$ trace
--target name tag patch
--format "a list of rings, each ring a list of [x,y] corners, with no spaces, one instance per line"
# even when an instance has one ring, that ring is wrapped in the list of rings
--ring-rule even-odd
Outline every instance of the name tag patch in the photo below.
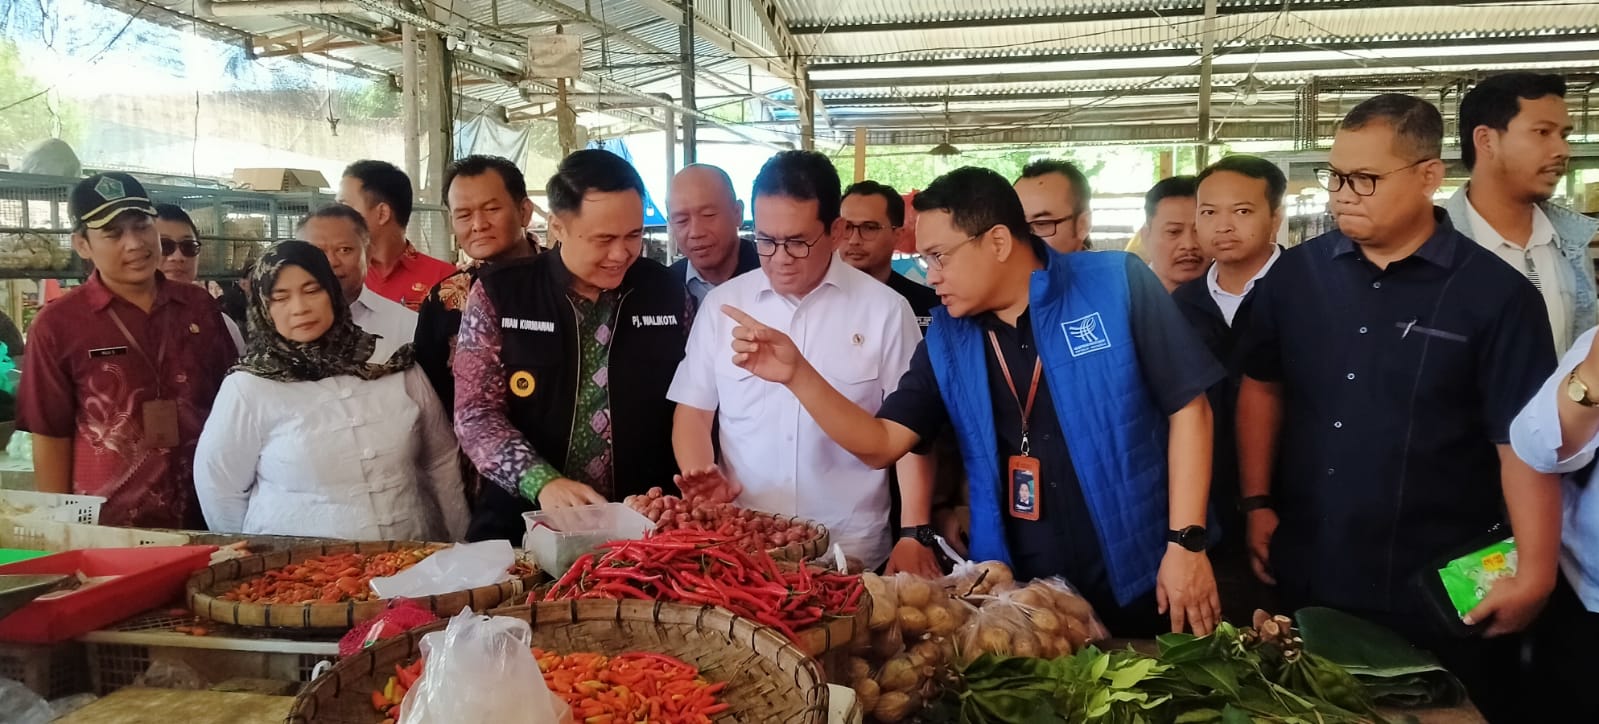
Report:
[[[552,333],[556,332],[554,322],[550,321],[520,319],[505,317],[501,319],[501,329]]]
[[[1077,319],[1062,323],[1062,330],[1072,356],[1077,357],[1110,348],[1112,344],[1105,332],[1104,325],[1100,314],[1096,312]]]
[[[98,348],[89,350],[89,356],[92,358],[100,358],[113,356],[126,355],[129,347],[123,346],[112,347]]]
[[[679,322],[675,315],[632,315],[632,323],[635,328],[646,327],[657,327],[678,326]]]

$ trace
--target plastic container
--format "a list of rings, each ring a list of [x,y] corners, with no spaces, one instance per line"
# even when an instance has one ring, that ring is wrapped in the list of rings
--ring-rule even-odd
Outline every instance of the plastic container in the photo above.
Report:
[[[105,497],[47,493],[19,490],[0,490],[0,515],[16,518],[38,518],[70,523],[97,524],[101,506],[106,501]]]
[[[85,550],[71,551],[0,566],[0,574],[82,574],[90,578],[115,577],[58,597],[36,600],[0,621],[0,640],[33,643],[52,643],[69,639],[173,601],[180,597],[189,573],[207,567],[214,546],[180,546]]]
[[[525,512],[523,516],[527,526],[524,547],[545,573],[558,578],[580,557],[607,541],[641,539],[654,528],[654,522],[622,503],[613,502],[600,505],[581,506],[545,511]]]
[[[190,537],[185,534],[140,529],[69,523],[42,518],[9,517],[0,515],[0,563],[11,562],[4,559],[3,549],[19,549],[50,552],[63,552],[73,550],[103,548],[125,548],[151,546],[181,546],[190,544]]]

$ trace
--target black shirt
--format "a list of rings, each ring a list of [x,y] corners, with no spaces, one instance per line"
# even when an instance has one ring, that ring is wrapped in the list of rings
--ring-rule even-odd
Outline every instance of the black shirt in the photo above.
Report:
[[[1497,445],[1507,444],[1510,422],[1555,367],[1549,323],[1540,295],[1524,276],[1454,229],[1440,208],[1435,233],[1411,256],[1378,269],[1351,239],[1335,231],[1287,251],[1254,292],[1254,305],[1239,350],[1243,373],[1258,380],[1281,383],[1284,404],[1274,491],[1280,523],[1272,543],[1271,560],[1286,601],[1378,611],[1417,612],[1422,603],[1414,588],[1415,576],[1441,555],[1478,537],[1503,518]]]
[[[928,286],[916,282],[900,274],[891,272],[886,284],[903,297],[908,303],[917,319],[918,324],[924,335],[931,322],[932,309],[942,304],[936,292]]]
[[[1047,384],[1041,382],[1029,426],[1032,457],[1039,459],[1043,484],[1038,486],[1040,520],[1027,521],[1004,514],[1007,540],[1017,575],[1021,580],[1062,574],[1097,606],[1115,606],[1093,520],[1087,507]],[[1158,280],[1141,261],[1129,254],[1128,273],[1132,331],[1141,374],[1162,414],[1176,413],[1223,376],[1223,370],[1200,343]],[[949,419],[924,341],[917,349],[896,391],[886,399],[876,416],[907,426],[926,444]],[[1021,407],[1005,381],[991,347],[985,339],[987,369],[1000,457],[994,464],[1003,474],[1008,457],[1020,454]],[[994,331],[1016,383],[1018,394],[1025,396],[1037,356],[1029,314],[1025,311],[1014,328],[987,312],[977,319],[984,329]],[[1007,502],[1008,491],[997,498]]]

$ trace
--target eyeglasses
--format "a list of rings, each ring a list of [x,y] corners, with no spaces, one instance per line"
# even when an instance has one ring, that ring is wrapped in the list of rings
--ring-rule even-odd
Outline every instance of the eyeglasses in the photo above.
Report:
[[[1055,235],[1060,224],[1074,222],[1078,215],[1072,214],[1054,219],[1037,219],[1029,222],[1030,231],[1035,235],[1041,237],[1051,237]]]
[[[177,241],[162,238],[161,243],[162,256],[170,256],[180,249],[185,257],[196,257],[199,253],[202,246],[201,242],[195,240]]]
[[[754,238],[757,252],[760,256],[771,257],[775,255],[779,247],[783,248],[792,259],[802,259],[809,256],[812,248],[827,234],[825,230],[808,241],[798,238],[790,238],[780,240],[758,234]]]
[[[979,234],[968,238],[942,251],[934,252],[929,252],[922,254],[922,258],[930,271],[942,271],[945,267],[948,258],[961,248],[981,238],[984,234]]]
[[[1373,174],[1360,172],[1344,174],[1329,167],[1318,168],[1314,171],[1319,185],[1329,192],[1338,192],[1347,185],[1356,196],[1368,197],[1374,194],[1379,180],[1417,166],[1432,160],[1431,158],[1424,158],[1407,165],[1381,174]]]
[[[875,222],[868,222],[857,224],[845,221],[843,238],[847,240],[858,232],[863,241],[875,241],[880,238],[883,232],[889,228]]]

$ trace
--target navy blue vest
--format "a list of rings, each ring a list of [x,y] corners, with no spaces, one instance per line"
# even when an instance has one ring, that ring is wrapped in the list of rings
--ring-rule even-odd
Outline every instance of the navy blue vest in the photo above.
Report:
[[[1126,253],[1105,251],[1064,255],[1049,251],[1045,269],[1032,273],[1029,292],[1030,316],[1044,374],[1106,561],[1110,581],[1118,602],[1125,605],[1153,589],[1164,550],[1168,517],[1167,462],[1168,422],[1145,387],[1132,337]],[[968,475],[971,512],[971,552],[974,559],[1010,561],[1004,531],[999,452],[987,377],[986,340],[981,326],[971,319],[953,318],[940,306],[927,336],[929,356],[958,439]]]

